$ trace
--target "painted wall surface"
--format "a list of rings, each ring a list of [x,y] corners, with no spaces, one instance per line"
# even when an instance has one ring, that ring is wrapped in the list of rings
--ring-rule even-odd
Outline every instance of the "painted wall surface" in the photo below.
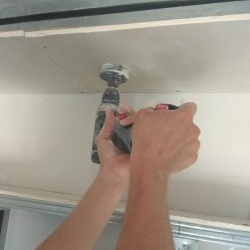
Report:
[[[100,94],[84,95],[0,95],[0,184],[72,194],[83,194],[96,176],[99,166],[91,163],[90,156],[96,108],[101,98]],[[201,143],[201,148],[198,161],[194,166],[172,177],[170,185],[170,207],[173,209],[229,217],[250,219],[250,199],[249,195],[250,185],[250,113],[249,109],[250,103],[250,94],[189,94],[178,93],[174,94],[122,94],[121,99],[130,102],[137,110],[148,102],[167,102],[179,105],[185,102],[192,101],[197,103],[198,109],[195,121],[200,126],[202,133],[200,137]]]
[[[5,246],[4,250],[33,250],[45,240],[64,220],[64,217],[35,212],[26,211],[16,210],[11,210],[10,217],[7,234]],[[119,226],[112,225],[108,225],[104,231],[97,244],[94,250],[108,250],[115,249],[120,230]]]
[[[4,250],[33,250],[51,234],[64,219],[63,217],[34,212],[31,212],[19,210],[11,210],[9,221],[8,228]]]

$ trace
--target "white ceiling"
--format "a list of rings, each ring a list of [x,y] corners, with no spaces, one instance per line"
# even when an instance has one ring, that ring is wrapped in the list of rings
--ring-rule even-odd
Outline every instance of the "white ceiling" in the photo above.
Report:
[[[0,8],[10,7],[17,6],[21,6],[25,4],[31,4],[45,2],[49,1],[47,0],[0,0]]]
[[[250,20],[243,21],[230,21],[167,26],[91,33],[55,35],[35,38],[19,37],[0,38],[0,85],[1,93],[77,93],[84,92],[89,93],[101,91],[105,86],[99,77],[99,67],[106,62],[119,62],[127,65],[131,69],[130,81],[120,88],[124,92],[138,92],[142,93],[161,92],[250,92]]]

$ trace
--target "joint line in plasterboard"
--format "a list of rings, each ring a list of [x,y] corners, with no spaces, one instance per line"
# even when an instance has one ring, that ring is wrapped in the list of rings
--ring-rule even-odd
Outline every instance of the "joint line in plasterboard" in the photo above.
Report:
[[[235,15],[213,16],[203,17],[189,18],[181,19],[167,20],[157,21],[145,22],[125,24],[113,25],[93,26],[87,27],[87,26],[75,28],[69,28],[55,29],[39,31],[25,32],[25,37],[35,37],[66,34],[89,33],[102,32],[117,31],[135,29],[150,28],[154,28],[167,26],[188,25],[192,24],[209,23],[218,22],[241,21],[245,21],[250,20],[250,14],[233,14]]]

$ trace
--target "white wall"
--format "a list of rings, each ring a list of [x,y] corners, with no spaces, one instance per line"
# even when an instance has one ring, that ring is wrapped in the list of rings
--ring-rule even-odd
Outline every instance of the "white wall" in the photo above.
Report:
[[[64,220],[65,218],[61,216],[51,215],[42,213],[26,211],[14,209],[11,210],[9,222],[5,246],[4,250],[33,250],[45,240]],[[95,250],[110,250],[115,249],[120,230],[120,227],[115,225],[108,225],[104,231],[95,248]]]
[[[65,193],[82,194],[87,188],[95,177],[98,170],[98,166],[90,162],[90,156],[96,107],[100,101],[100,95],[96,94],[90,95],[0,95],[0,183],[4,184]],[[193,101],[198,104],[198,111],[195,120],[202,130],[201,138],[201,148],[198,162],[192,167],[173,177],[170,186],[170,205],[172,209],[238,218],[250,219],[250,199],[249,195],[250,183],[250,128],[250,94],[203,94],[199,93],[189,94],[175,93],[177,94],[123,94],[122,99],[128,101],[138,109],[151,99],[157,102],[167,102],[179,105],[184,102]]]
[[[10,215],[7,233],[6,239],[5,246],[4,250],[33,250],[51,234],[64,219],[63,217],[34,212],[31,212],[13,209],[10,213]]]
[[[3,95],[0,98],[0,160],[2,169],[8,174],[2,183],[12,185],[50,191],[80,194],[87,188],[96,174],[98,167],[90,162],[90,157],[96,106],[99,99],[98,96],[85,95],[57,95],[11,95],[7,96]],[[4,170],[8,167],[8,171]]]

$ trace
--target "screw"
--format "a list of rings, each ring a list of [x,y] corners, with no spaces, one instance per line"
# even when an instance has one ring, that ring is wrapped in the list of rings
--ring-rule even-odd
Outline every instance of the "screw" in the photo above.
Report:
[[[183,243],[182,248],[181,250],[191,250],[191,248],[189,244],[184,244]]]

